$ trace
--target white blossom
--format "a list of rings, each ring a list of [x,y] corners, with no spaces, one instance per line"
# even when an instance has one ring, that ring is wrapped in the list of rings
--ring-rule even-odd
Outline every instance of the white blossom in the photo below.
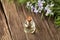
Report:
[[[26,5],[27,7],[30,6],[30,1],[26,3],[28,4]]]
[[[38,13],[38,11],[35,7],[34,12],[37,13]]]
[[[35,11],[34,10],[33,4],[31,7],[31,12]]]
[[[54,14],[51,9],[51,7],[54,5],[50,5],[48,4],[45,8],[46,14],[44,15],[48,16],[49,14],[53,15]]]
[[[43,3],[45,3],[45,1],[38,0],[38,4],[39,8],[38,7],[39,12],[41,12],[43,8]]]

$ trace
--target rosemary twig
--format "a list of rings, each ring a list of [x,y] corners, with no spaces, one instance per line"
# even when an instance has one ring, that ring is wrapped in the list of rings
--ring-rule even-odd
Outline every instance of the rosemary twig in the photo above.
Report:
[[[44,12],[43,14],[42,12],[41,19],[43,19]]]
[[[48,22],[50,20],[51,16],[51,14],[48,18]]]

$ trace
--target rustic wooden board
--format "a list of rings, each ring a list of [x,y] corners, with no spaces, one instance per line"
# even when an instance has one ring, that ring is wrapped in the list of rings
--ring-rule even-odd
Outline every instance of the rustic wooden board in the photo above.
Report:
[[[22,21],[23,24],[23,20],[24,21],[27,15],[28,16],[32,16],[36,24],[37,30],[39,31],[35,32],[37,33],[33,35],[31,34],[27,34],[27,36],[26,36],[28,40],[59,40],[58,35],[57,37],[57,32],[55,28],[54,23],[52,23],[50,19],[50,21],[47,21],[44,17],[42,21],[39,14],[37,15],[33,13],[29,12],[27,12],[29,11],[25,9],[24,6],[19,6],[21,7],[17,7],[18,13]],[[22,11],[23,11],[23,12],[22,13]],[[22,17],[23,17],[23,18],[22,19]],[[50,25],[50,23],[51,23],[51,24]],[[24,17],[25,17],[25,18],[24,18]]]
[[[25,33],[23,32],[23,28],[21,24],[20,17],[18,16],[16,8],[14,3],[13,2],[11,3],[8,2],[8,0],[1,0],[5,13],[8,23],[9,27],[9,29],[11,33],[12,40],[26,40]]]
[[[41,19],[40,14],[35,14],[28,11],[24,6],[25,5],[21,5],[19,7],[16,3],[16,7],[14,2],[10,3],[9,4],[8,0],[1,0],[4,10],[8,23],[8,26],[11,33],[10,35],[11,35],[12,40],[60,40],[59,33],[58,34],[56,28],[55,30],[54,22],[53,24],[51,20],[49,20],[49,21],[45,19],[46,18]],[[32,16],[32,17],[34,20],[36,24],[36,29],[37,27],[36,32],[35,34],[25,34],[24,31],[23,24],[27,16]],[[17,11],[16,9],[17,7]]]
[[[1,3],[0,4],[0,40],[11,40],[11,37],[7,26],[6,21],[2,8]]]

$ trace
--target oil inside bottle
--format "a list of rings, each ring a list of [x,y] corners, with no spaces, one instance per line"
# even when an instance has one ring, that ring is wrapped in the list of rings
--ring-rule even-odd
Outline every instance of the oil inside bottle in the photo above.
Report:
[[[29,18],[28,16],[23,25],[24,27],[24,32],[27,33],[34,33],[36,29],[35,24],[35,23],[32,18],[30,15]]]

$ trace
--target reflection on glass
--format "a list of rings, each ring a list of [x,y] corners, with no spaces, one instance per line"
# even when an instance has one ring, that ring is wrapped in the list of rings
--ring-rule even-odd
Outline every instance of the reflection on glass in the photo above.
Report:
[[[31,16],[27,17],[23,25],[24,27],[24,32],[27,33],[34,33],[36,28],[35,26],[35,22],[33,20]]]

